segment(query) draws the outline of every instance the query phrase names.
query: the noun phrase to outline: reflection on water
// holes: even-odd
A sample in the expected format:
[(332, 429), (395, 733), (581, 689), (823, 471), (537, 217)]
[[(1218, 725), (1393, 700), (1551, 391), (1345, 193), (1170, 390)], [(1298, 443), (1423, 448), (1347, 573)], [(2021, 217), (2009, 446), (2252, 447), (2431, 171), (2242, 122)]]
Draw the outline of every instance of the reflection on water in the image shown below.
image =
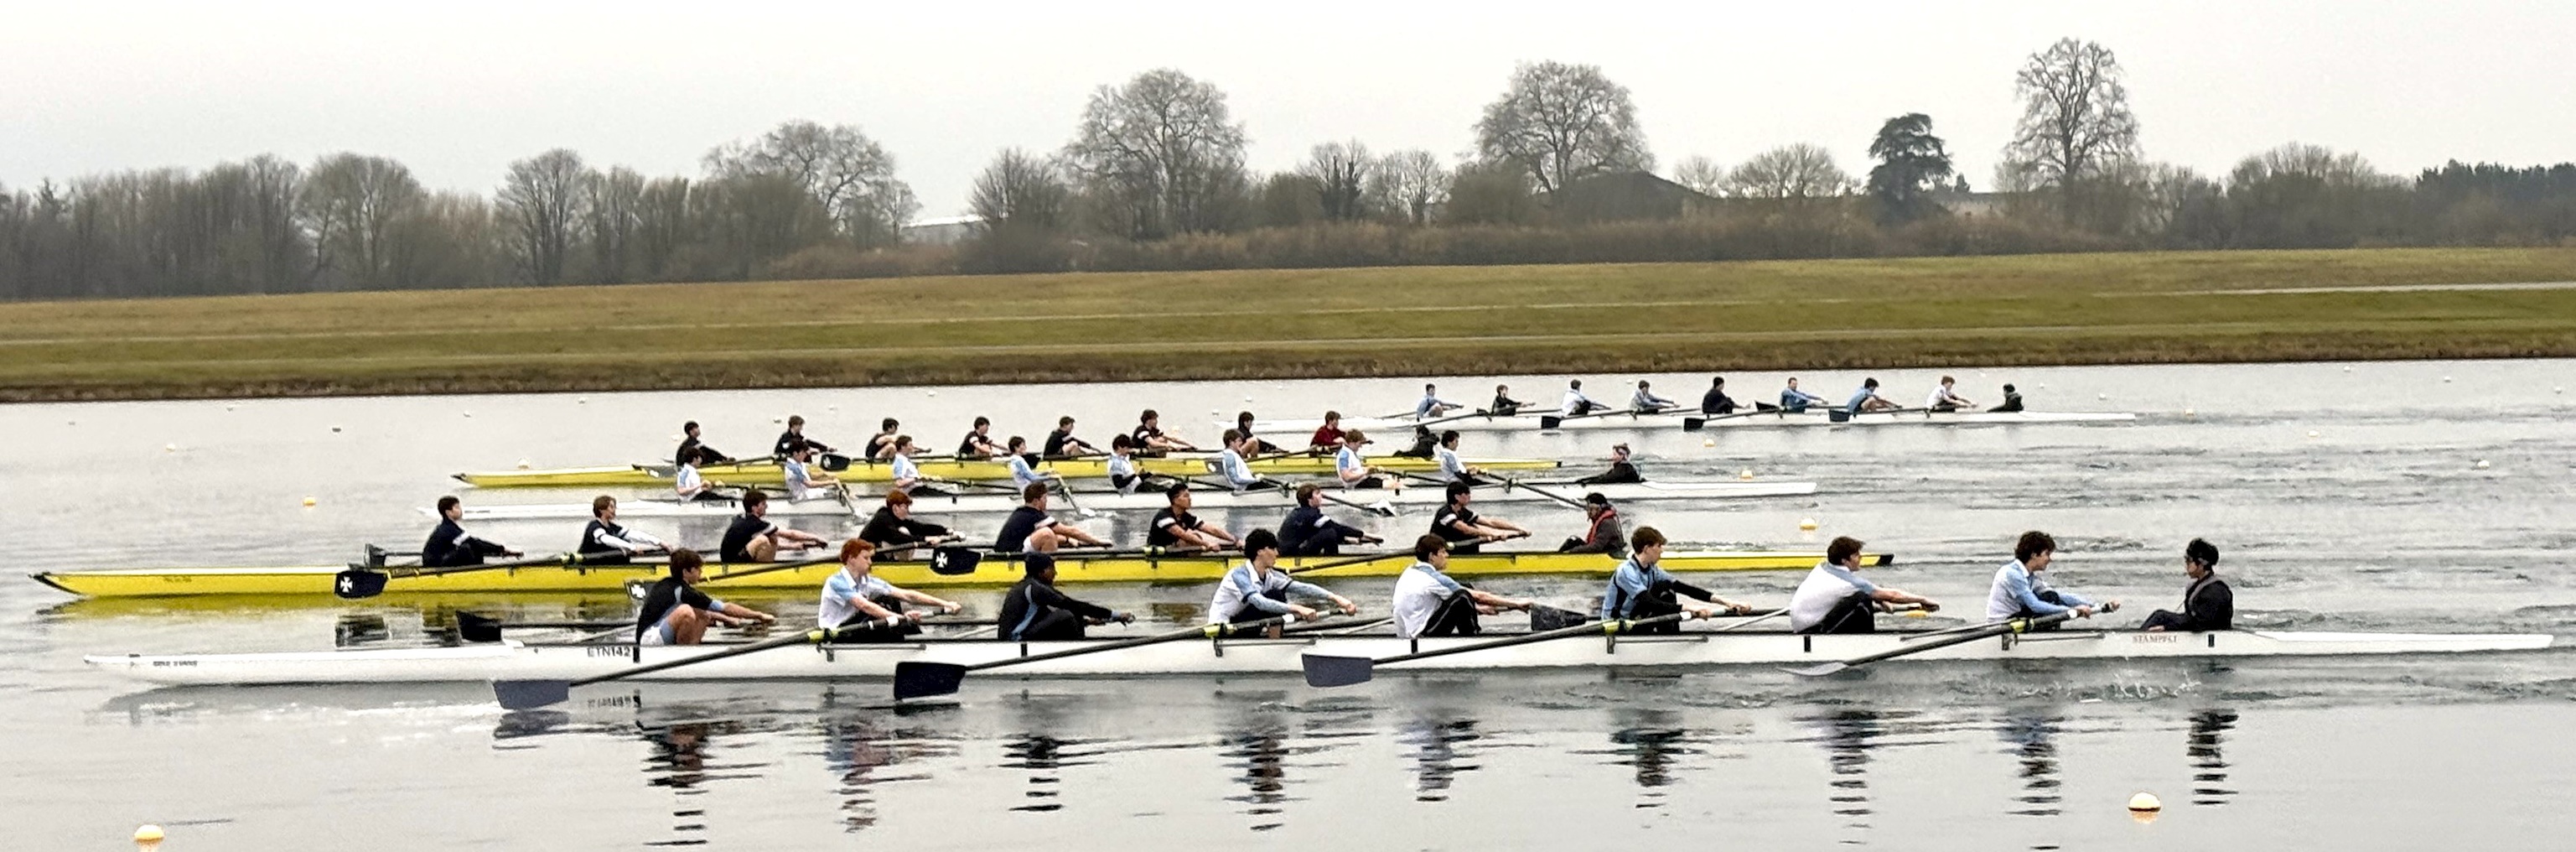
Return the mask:
[(2222, 753), (2222, 746), (2226, 733), (2236, 726), (2240, 715), (2236, 711), (2224, 709), (2208, 709), (2193, 714), (2187, 739), (2187, 755), (2194, 770), (2193, 805), (2218, 806), (2226, 804), (2236, 791), (2220, 786), (2229, 780), (2228, 765)]
[(1399, 724), (1396, 736), (1411, 752), (1415, 762), (1417, 801), (1432, 802), (1448, 800), (1447, 793), (1456, 774), (1479, 769), (1478, 764), (1458, 764), (1460, 745), (1481, 739), (1476, 720), (1444, 715), (1432, 718), (1414, 718)]
[(1997, 729), (2002, 740), (2013, 747), (2008, 751), (2018, 759), (2023, 794), (2014, 799), (2021, 807), (2007, 811), (2013, 815), (2049, 817), (2059, 815), (2061, 808), (2058, 750), (2056, 740), (2064, 721), (2063, 717), (2024, 708), (2008, 712)]
[(642, 736), (652, 749), (645, 761), (644, 770), (648, 785), (669, 788), (675, 795), (672, 838), (647, 843), (652, 846), (684, 846), (705, 845), (705, 811), (703, 807), (693, 807), (690, 798), (704, 794), (703, 784), (713, 779), (705, 752), (710, 740), (723, 723), (675, 724), (657, 731), (647, 729)]
[(1704, 753), (1705, 735), (1680, 725), (1678, 713), (1659, 709), (1624, 709), (1614, 714), (1614, 724), (1620, 725), (1609, 737), (1616, 747), (1606, 752), (1617, 757), (1611, 763), (1632, 767), (1634, 780), (1641, 792), (1635, 808), (1660, 808), (1665, 802), (1665, 787), (1673, 785), (1680, 757)]
[(1040, 734), (1025, 734), (1004, 743), (1004, 751), (1009, 759), (1000, 766), (1030, 770), (1029, 789), (1024, 792), (1028, 802), (1010, 807), (1012, 811), (1031, 812), (1049, 812), (1061, 809), (1064, 805), (1058, 800), (1060, 779), (1056, 772), (1064, 766), (1063, 747), (1068, 742)]
[(1219, 755), (1227, 760), (1226, 767), (1241, 771), (1237, 778), (1248, 788), (1246, 793), (1227, 797), (1229, 801), (1246, 803), (1244, 813), (1255, 818), (1251, 830), (1268, 831), (1284, 824), (1284, 804), (1291, 799), (1286, 793), (1285, 761), (1289, 752), (1285, 745), (1286, 727), (1274, 723), (1230, 733), (1223, 738), (1224, 748)]
[[(1823, 729), (1820, 741), (1826, 751), (1833, 778), (1829, 800), (1833, 814), (1845, 818), (1844, 828), (1864, 832), (1872, 826), (1868, 818), (1872, 813), (1868, 793), (1867, 768), (1872, 758), (1872, 751), (1887, 734), (1888, 714), (1868, 709), (1846, 709), (1819, 716), (1809, 716), (1798, 719), (1802, 724)], [(1865, 844), (1865, 840), (1857, 837), (1843, 839), (1844, 844)]]

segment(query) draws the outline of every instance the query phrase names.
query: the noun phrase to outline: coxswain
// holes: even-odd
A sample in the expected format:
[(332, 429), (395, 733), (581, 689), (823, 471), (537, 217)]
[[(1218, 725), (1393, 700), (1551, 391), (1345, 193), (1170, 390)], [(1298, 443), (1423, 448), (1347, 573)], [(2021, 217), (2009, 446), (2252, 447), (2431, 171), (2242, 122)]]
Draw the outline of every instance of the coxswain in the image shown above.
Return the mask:
[(1450, 544), (1436, 535), (1422, 535), (1413, 549), (1417, 560), (1400, 574), (1394, 585), (1392, 605), (1396, 637), (1405, 639), (1446, 636), (1471, 636), (1480, 634), (1478, 615), (1494, 615), (1506, 610), (1528, 611), (1536, 605), (1534, 600), (1509, 598), (1481, 591), (1448, 576), (1445, 572), (1449, 562)]
[(1991, 412), (2003, 413), (2020, 412), (2024, 410), (2022, 397), (2011, 383), (2002, 385), (2004, 401), (1999, 405), (1988, 410)]
[(616, 523), (618, 501), (612, 496), (602, 495), (595, 498), (592, 505), (594, 518), (586, 525), (576, 551), (580, 562), (587, 565), (630, 565), (631, 557), (645, 553), (669, 550), (667, 544), (645, 533), (629, 530)]
[(1630, 412), (1640, 414), (1654, 414), (1678, 406), (1675, 401), (1655, 395), (1650, 388), (1650, 382), (1646, 380), (1638, 380), (1630, 402)]
[(1339, 555), (1342, 545), (1360, 543), (1378, 543), (1382, 540), (1354, 527), (1342, 524), (1324, 515), (1322, 510), (1323, 498), (1320, 485), (1311, 482), (1298, 485), (1295, 490), (1297, 505), (1287, 516), (1279, 528), (1283, 556), (1298, 557)]
[(1022, 488), (1024, 504), (1014, 510), (999, 530), (993, 549), (998, 552), (1013, 553), (1024, 551), (1052, 552), (1065, 538), (1083, 544), (1098, 546), (1105, 543), (1073, 525), (1055, 520), (1047, 511), (1048, 487), (1041, 482)]
[(650, 646), (697, 645), (710, 626), (739, 624), (748, 621), (774, 622), (775, 616), (709, 597), (693, 585), (703, 581), (703, 560), (695, 551), (683, 548), (671, 553), (668, 576), (655, 583), (643, 598), (635, 630), (635, 644)]
[(872, 573), (875, 546), (862, 539), (846, 540), (839, 551), (842, 568), (825, 581), (820, 592), (817, 626), (837, 629), (831, 640), (843, 643), (887, 642), (920, 632), (921, 612), (907, 608), (906, 604), (935, 608), (948, 615), (962, 611), (962, 604), (893, 585)]
[(1253, 413), (1249, 411), (1243, 411), (1238, 414), (1235, 430), (1247, 441), (1247, 454), (1276, 454), (1282, 452), (1279, 447), (1257, 437), (1252, 427), (1255, 421)]
[(1253, 471), (1246, 459), (1250, 442), (1239, 432), (1229, 429), (1222, 436), (1224, 447), (1217, 457), (1216, 473), (1236, 492), (1269, 484)]
[(1372, 442), (1362, 430), (1354, 429), (1341, 434), (1342, 446), (1336, 453), (1335, 462), (1336, 475), (1343, 487), (1354, 489), (1372, 489), (1388, 487), (1391, 482), (1400, 488), (1401, 479), (1392, 479), (1385, 469), (1367, 464), (1361, 447)]
[(744, 513), (732, 519), (720, 545), (720, 558), (727, 563), (773, 562), (779, 550), (798, 550), (826, 546), (827, 542), (817, 536), (778, 525), (765, 519), (768, 498), (765, 492), (755, 489), (746, 492), (742, 498)]
[(1793, 593), (1788, 608), (1792, 632), (1806, 634), (1875, 633), (1875, 614), (1898, 604), (1914, 604), (1927, 612), (1939, 610), (1939, 604), (1932, 599), (1892, 588), (1879, 586), (1860, 577), (1862, 542), (1849, 537), (1837, 537), (1829, 544), (1824, 560), (1815, 566)]
[(1437, 474), (1441, 482), (1448, 483), (1484, 484), (1485, 470), (1465, 464), (1457, 451), (1461, 436), (1457, 430), (1445, 430), (1440, 437), (1440, 441), (1434, 452), (1434, 458), (1438, 468)]
[(1000, 457), (1002, 450), (994, 444), (989, 435), (991, 422), (988, 417), (978, 416), (974, 420), (970, 431), (963, 437), (955, 455), (962, 459), (988, 459)]
[(1780, 395), (1779, 409), (1791, 413), (1803, 413), (1811, 406), (1829, 405), (1829, 400), (1799, 389), (1797, 377), (1789, 377)]
[(1495, 391), (1495, 396), (1486, 412), (1492, 416), (1499, 417), (1516, 416), (1521, 408), (1528, 404), (1511, 398), (1508, 385), (1497, 384)]
[(1208, 526), (1191, 513), (1192, 495), (1188, 483), (1174, 483), (1166, 489), (1167, 505), (1157, 511), (1150, 521), (1146, 541), (1148, 548), (1179, 549), (1217, 551), (1236, 543), (1235, 539), (1221, 528)]
[(1414, 433), (1414, 444), (1405, 450), (1400, 450), (1390, 454), (1399, 457), (1417, 458), (1426, 460), (1434, 458), (1438, 442), (1437, 437), (1427, 426), (1413, 425)]
[(467, 534), (460, 525), (463, 511), (459, 497), (449, 495), (441, 498), (435, 506), (441, 519), (420, 550), (421, 565), (425, 567), (451, 567), (483, 564), (486, 557), (522, 555), (517, 550)]
[(1437, 395), (1436, 384), (1426, 383), (1423, 396), (1417, 403), (1414, 416), (1417, 420), (1434, 418), (1464, 407), (1442, 399)]
[[(2118, 609), (2119, 601), (2110, 600), (2097, 604), (2073, 593), (2053, 588), (2039, 575), (2052, 563), (2056, 542), (2045, 532), (2031, 531), (2023, 534), (2015, 546), (2015, 560), (1999, 568), (1994, 576), (1986, 609), (1986, 620), (1993, 622), (2073, 612), (2076, 617), (2088, 618), (2097, 612), (2109, 613)], [(2059, 622), (2033, 629), (2055, 629)]]
[(839, 480), (829, 474), (816, 471), (814, 463), (816, 446), (812, 444), (800, 444), (788, 453), (781, 461), (782, 476), (785, 489), (791, 503), (816, 498), (826, 489), (838, 484)]
[(1086, 627), (1116, 621), (1122, 624), (1133, 623), (1134, 616), (1069, 597), (1055, 588), (1056, 572), (1054, 557), (1044, 553), (1030, 553), (1023, 557), (1024, 578), (1007, 591), (997, 619), (1002, 640), (1017, 642), (1052, 641), (1072, 641), (1086, 638)]
[(1310, 438), (1310, 451), (1319, 452), (1336, 450), (1341, 446), (1344, 431), (1340, 426), (1341, 416), (1339, 412), (1327, 410), (1321, 424)]
[(1579, 416), (1594, 410), (1608, 410), (1607, 406), (1591, 399), (1583, 393), (1581, 380), (1577, 379), (1569, 381), (1569, 387), (1562, 399), (1560, 409), (1563, 416)]
[(900, 491), (887, 494), (883, 503), (870, 518), (858, 537), (883, 549), (941, 543), (960, 539), (946, 527), (911, 517), (914, 500), (909, 494)]
[(1700, 410), (1702, 414), (1721, 415), (1734, 413), (1739, 405), (1725, 393), (1725, 380), (1721, 375), (1713, 378), (1711, 389), (1704, 394)]
[(824, 452), (838, 452), (834, 448), (803, 435), (802, 430), (806, 421), (799, 415), (791, 415), (786, 422), (786, 431), (781, 434), (773, 447), (773, 455), (782, 457), (791, 456), (797, 446), (810, 445)]
[(1924, 407), (1932, 411), (1948, 412), (1974, 408), (1976, 404), (1957, 395), (1954, 390), (1955, 380), (1952, 376), (1943, 375), (1940, 379), (1937, 387), (1931, 392)]
[(1043, 458), (1056, 459), (1101, 455), (1102, 451), (1072, 435), (1076, 420), (1070, 416), (1060, 416), (1057, 428), (1049, 434), (1042, 448)]
[(1854, 393), (1845, 406), (1845, 412), (1854, 415), (1872, 412), (1895, 410), (1901, 407), (1878, 394), (1879, 382), (1874, 378), (1866, 378), (1862, 386)]
[(890, 417), (882, 419), (880, 432), (872, 436), (866, 445), (867, 458), (877, 461), (888, 461), (893, 457), (895, 450), (895, 442), (899, 435), (899, 420)]
[(1645, 481), (1630, 460), (1631, 454), (1629, 446), (1625, 442), (1612, 445), (1610, 467), (1604, 472), (1575, 480), (1576, 484), (1591, 485), (1639, 483)]
[(1617, 559), (1626, 559), (1628, 544), (1618, 514), (1607, 496), (1599, 492), (1586, 493), (1581, 502), (1588, 521), (1586, 532), (1583, 536), (1567, 538), (1560, 546), (1559, 552), (1572, 553), (1601, 553)]
[[(1678, 580), (1658, 565), (1666, 544), (1666, 538), (1653, 527), (1640, 527), (1630, 537), (1633, 554), (1617, 566), (1605, 591), (1600, 616), (1602, 620), (1649, 618), (1685, 612), (1693, 618), (1712, 618), (1721, 609), (1739, 615), (1751, 612), (1749, 605), (1727, 601), (1706, 590)], [(1659, 633), (1678, 633), (1679, 624), (1669, 622), (1638, 628), (1638, 632)], [(1692, 605), (1681, 601), (1683, 595), (1703, 601), (1706, 605)]]
[(2178, 613), (2159, 609), (2149, 615), (2142, 626), (2149, 631), (2215, 631), (2232, 629), (2233, 601), (2231, 588), (2213, 572), (2219, 557), (2218, 549), (2207, 541), (2195, 538), (2186, 546), (2184, 571), (2192, 581), (2187, 588), (2182, 612)]
[(1159, 415), (1154, 409), (1146, 409), (1141, 412), (1139, 424), (1131, 431), (1131, 438), (1136, 444), (1136, 450), (1142, 455), (1159, 456), (1172, 451), (1197, 451), (1196, 447), (1180, 439), (1168, 436), (1159, 427)]
[(1031, 483), (1045, 483), (1053, 481), (1051, 476), (1036, 471), (1030, 462), (1025, 438), (1015, 435), (1007, 439), (1005, 452), (998, 457), (1003, 459), (1016, 487), (1024, 487)]
[(1435, 514), (1430, 532), (1452, 543), (1454, 552), (1462, 554), (1475, 554), (1482, 543), (1529, 534), (1526, 530), (1506, 521), (1482, 518), (1470, 509), (1472, 487), (1466, 483), (1452, 482), (1446, 488), (1446, 504)]
[(684, 439), (678, 447), (674, 457), (674, 465), (710, 464), (728, 461), (728, 457), (715, 449), (702, 443), (700, 437), (701, 433), (700, 424), (695, 421), (689, 421), (684, 424)]
[(1291, 601), (1291, 595), (1328, 599), (1345, 614), (1356, 614), (1358, 608), (1348, 599), (1315, 585), (1296, 580), (1274, 566), (1281, 549), (1276, 533), (1257, 528), (1243, 538), (1243, 550), (1248, 560), (1231, 569), (1222, 579), (1210, 603), (1207, 616), (1210, 624), (1229, 624), (1256, 621), (1278, 616), (1287, 616), (1300, 620), (1313, 620), (1319, 616), (1317, 610)]

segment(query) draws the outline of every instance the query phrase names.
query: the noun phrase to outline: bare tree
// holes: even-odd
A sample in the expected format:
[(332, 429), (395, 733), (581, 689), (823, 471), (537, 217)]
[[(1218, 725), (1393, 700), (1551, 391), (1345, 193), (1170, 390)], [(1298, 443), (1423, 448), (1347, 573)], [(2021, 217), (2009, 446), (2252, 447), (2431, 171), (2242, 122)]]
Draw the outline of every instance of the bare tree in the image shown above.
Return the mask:
[(1683, 160), (1675, 166), (1672, 177), (1674, 182), (1705, 195), (1715, 197), (1725, 194), (1727, 183), (1727, 170), (1710, 157), (1695, 155)]
[(1091, 97), (1065, 159), (1105, 220), (1104, 227), (1132, 239), (1155, 239), (1176, 234), (1215, 231), (1230, 225), (1241, 209), (1248, 181), (1242, 166), (1246, 138), (1243, 125), (1233, 122), (1222, 91), (1172, 68), (1141, 73), (1122, 87), (1100, 86)]
[(1001, 151), (976, 179), (970, 197), (970, 210), (983, 219), (982, 227), (989, 231), (1009, 227), (1033, 229), (1044, 232), (1061, 231), (1068, 225), (1070, 189), (1056, 165), (1044, 158), (1016, 148)]
[(642, 274), (649, 279), (664, 280), (682, 273), (679, 267), (681, 249), (695, 238), (697, 230), (691, 207), (692, 183), (685, 177), (669, 177), (650, 181), (637, 198), (636, 258)]
[(1651, 170), (1653, 164), (1627, 88), (1610, 81), (1597, 66), (1549, 62), (1519, 65), (1504, 96), (1488, 106), (1475, 128), (1479, 154), (1488, 161), (1514, 163), (1526, 172), (1540, 192), (1551, 195), (1583, 177), (1610, 172)]
[(336, 274), (352, 286), (365, 290), (391, 285), (388, 240), (397, 221), (420, 205), (425, 193), (407, 168), (395, 160), (342, 152), (318, 159), (305, 183), (302, 202), (303, 218), (317, 245), (317, 265)]
[(265, 153), (237, 166), (242, 176), (243, 224), (255, 246), (251, 276), (257, 287), (250, 292), (274, 292), (303, 289), (310, 278), (307, 242), (297, 216), (304, 176), (298, 165)]
[(1834, 163), (1831, 153), (1818, 145), (1799, 143), (1780, 147), (1758, 154), (1730, 172), (1728, 180), (1731, 195), (1746, 198), (1785, 200), (1801, 200), (1846, 195), (1854, 185), (1851, 177)]
[(556, 149), (512, 163), (496, 198), (502, 218), (508, 224), (511, 245), (531, 283), (543, 286), (561, 283), (584, 214), (585, 189), (593, 175), (576, 152), (566, 149)]
[(1381, 158), (1372, 166), (1370, 177), (1370, 193), (1377, 208), (1401, 217), (1411, 225), (1429, 224), (1433, 210), (1448, 200), (1453, 175), (1437, 156), (1426, 150), (1411, 149), (1394, 152)]
[(894, 177), (895, 159), (854, 125), (825, 126), (807, 120), (787, 121), (752, 142), (720, 146), (704, 156), (704, 164), (711, 177), (726, 178), (762, 174), (783, 176), (802, 186), (824, 210), (831, 214), (841, 231), (862, 249), (900, 242), (901, 228), (921, 207), (908, 185)]
[(1329, 221), (1356, 221), (1369, 215), (1366, 182), (1368, 173), (1374, 163), (1365, 145), (1355, 139), (1345, 143), (1325, 143), (1312, 147), (1308, 160), (1299, 168), (1299, 173), (1314, 182), (1323, 219)]
[(594, 261), (594, 279), (600, 283), (626, 283), (634, 272), (637, 236), (642, 227), (642, 197), (646, 181), (640, 173), (620, 165), (603, 174), (595, 173), (585, 188), (589, 225), (588, 234)]
[(2022, 188), (2061, 187), (2100, 175), (2115, 164), (2136, 159), (2139, 126), (2128, 105), (2122, 69), (2111, 51), (2097, 43), (2067, 38), (2032, 56), (2016, 76), (2016, 92), (2025, 104), (2000, 170), (1998, 183)]

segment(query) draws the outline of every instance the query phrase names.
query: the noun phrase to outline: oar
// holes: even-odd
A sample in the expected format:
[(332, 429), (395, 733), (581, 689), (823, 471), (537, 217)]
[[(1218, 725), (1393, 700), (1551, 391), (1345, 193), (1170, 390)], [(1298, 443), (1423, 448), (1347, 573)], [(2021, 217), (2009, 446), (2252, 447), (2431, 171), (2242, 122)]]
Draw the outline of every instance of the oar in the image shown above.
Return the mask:
[(1600, 411), (1574, 415), (1544, 414), (1539, 416), (1541, 429), (1557, 429), (1564, 421), (1602, 417), (1627, 412), (1621, 409), (1604, 409)]
[(1407, 425), (1416, 426), (1430, 426), (1444, 423), (1481, 417), (1489, 418), (1500, 417), (1516, 417), (1522, 415), (1501, 415), (1486, 409), (1477, 409), (1466, 413), (1449, 415), (1440, 417), (1412, 422)]
[(1684, 417), (1682, 423), (1683, 431), (1700, 431), (1709, 423), (1726, 420), (1742, 418), (1763, 414), (1781, 415), (1787, 413), (1778, 409), (1768, 410), (1744, 409), (1732, 413), (1702, 417)]
[[(361, 599), (374, 597), (382, 593), (389, 579), (387, 572), (353, 564), (336, 575), (333, 590), (336, 596), (346, 599)], [(420, 569), (404, 575), (406, 579), (490, 570), (502, 570), (525, 567), (556, 566), (578, 561), (577, 555), (559, 553), (518, 560), (462, 566)]]
[(1098, 517), (1100, 513), (1084, 507), (1077, 502), (1074, 495), (1074, 489), (1064, 479), (1060, 474), (1051, 472), (1047, 475), (1052, 479), (1057, 489), (1063, 496), (1068, 506), (1076, 510), (1082, 517), (1089, 518)]
[[(1353, 685), (1370, 681), (1376, 666), (1472, 652), (1525, 645), (1570, 637), (1600, 634), (1613, 636), (1643, 627), (1680, 621), (1692, 615), (1685, 611), (1643, 619), (1622, 619), (1590, 622), (1515, 637), (1379, 658), (1351, 657), (1309, 654), (1301, 655), (1301, 663), (1306, 681), (1311, 687), (1325, 688)], [(1735, 629), (1787, 612), (1783, 609), (1724, 628), (1719, 631)]]
[(2074, 615), (2070, 611), (2029, 619), (2014, 619), (1938, 640), (1849, 659), (1800, 668), (1783, 667), (1782, 671), (1805, 677), (1816, 677), (1834, 674), (1854, 667), (2004, 635), (2022, 633), (2065, 621)]
[(1218, 639), (1238, 633), (1259, 630), (1282, 623), (1285, 617), (1274, 617), (1251, 622), (1232, 624), (1208, 624), (1139, 638), (1105, 642), (1065, 650), (973, 664), (963, 664), (907, 660), (897, 662), (894, 681), (894, 696), (897, 701), (955, 693), (969, 672), (1120, 650), (1196, 638)]
[(570, 680), (528, 679), (494, 680), (492, 684), (498, 702), (507, 710), (523, 710), (552, 705), (568, 700), (570, 688), (612, 681), (794, 645), (822, 644), (836, 638), (845, 628), (818, 628), (803, 632), (709, 653), (624, 669), (608, 674)]
[(1287, 574), (1292, 576), (1305, 573), (1321, 571), (1399, 558), (1407, 558), (1415, 556), (1411, 550), (1397, 550), (1371, 555), (1331, 561), (1318, 564), (1282, 569)]
[[(1319, 487), (1318, 496), (1325, 501), (1382, 517), (1396, 515), (1392, 506), (1384, 501), (1374, 505), (1365, 505), (1336, 496)], [(1278, 488), (1283, 495), (1293, 496), (1294, 488), (1289, 484), (1277, 481), (1265, 480), (1265, 484)]]
[(1502, 481), (1506, 491), (1515, 488), (1523, 489), (1571, 507), (1579, 509), (1586, 508), (1585, 504), (1550, 491), (1526, 484), (1519, 483), (1515, 477), (1505, 476)]

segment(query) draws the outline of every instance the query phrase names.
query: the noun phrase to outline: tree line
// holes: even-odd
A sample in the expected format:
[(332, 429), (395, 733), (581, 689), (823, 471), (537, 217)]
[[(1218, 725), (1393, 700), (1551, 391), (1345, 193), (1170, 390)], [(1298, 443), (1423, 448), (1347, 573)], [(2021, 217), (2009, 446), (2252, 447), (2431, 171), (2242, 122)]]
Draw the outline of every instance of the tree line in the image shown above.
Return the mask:
[(1702, 155), (1682, 158), (1654, 182), (1632, 179), (1658, 170), (1629, 91), (1592, 65), (1524, 63), (1473, 125), (1474, 151), (1454, 162), (1423, 149), (1377, 152), (1358, 139), (1321, 143), (1294, 169), (1262, 175), (1244, 165), (1248, 133), (1216, 85), (1164, 68), (1094, 91), (1066, 145), (1054, 151), (1001, 150), (975, 179), (968, 206), (981, 220), (971, 238), (953, 245), (906, 244), (904, 228), (922, 209), (890, 153), (856, 127), (799, 121), (706, 152), (698, 175), (651, 177), (558, 148), (513, 163), (490, 195), (426, 190), (399, 161), (343, 152), (304, 165), (264, 155), (207, 169), (125, 171), (0, 190), (0, 297), (22, 299), (1051, 271), (1756, 259), (2146, 249), (2316, 248), (2388, 245), (2549, 245), (2576, 242), (2576, 167), (2450, 163), (2406, 178), (2382, 172), (2358, 155), (2295, 142), (2252, 155), (2215, 177), (2145, 157), (2118, 58), (2100, 44), (2066, 38), (2028, 57), (2013, 82), (2024, 109), (1987, 193), (1972, 192), (1925, 113), (1888, 117), (1868, 145), (1869, 169), (1854, 176), (1819, 144), (1785, 144), (1728, 167)]

